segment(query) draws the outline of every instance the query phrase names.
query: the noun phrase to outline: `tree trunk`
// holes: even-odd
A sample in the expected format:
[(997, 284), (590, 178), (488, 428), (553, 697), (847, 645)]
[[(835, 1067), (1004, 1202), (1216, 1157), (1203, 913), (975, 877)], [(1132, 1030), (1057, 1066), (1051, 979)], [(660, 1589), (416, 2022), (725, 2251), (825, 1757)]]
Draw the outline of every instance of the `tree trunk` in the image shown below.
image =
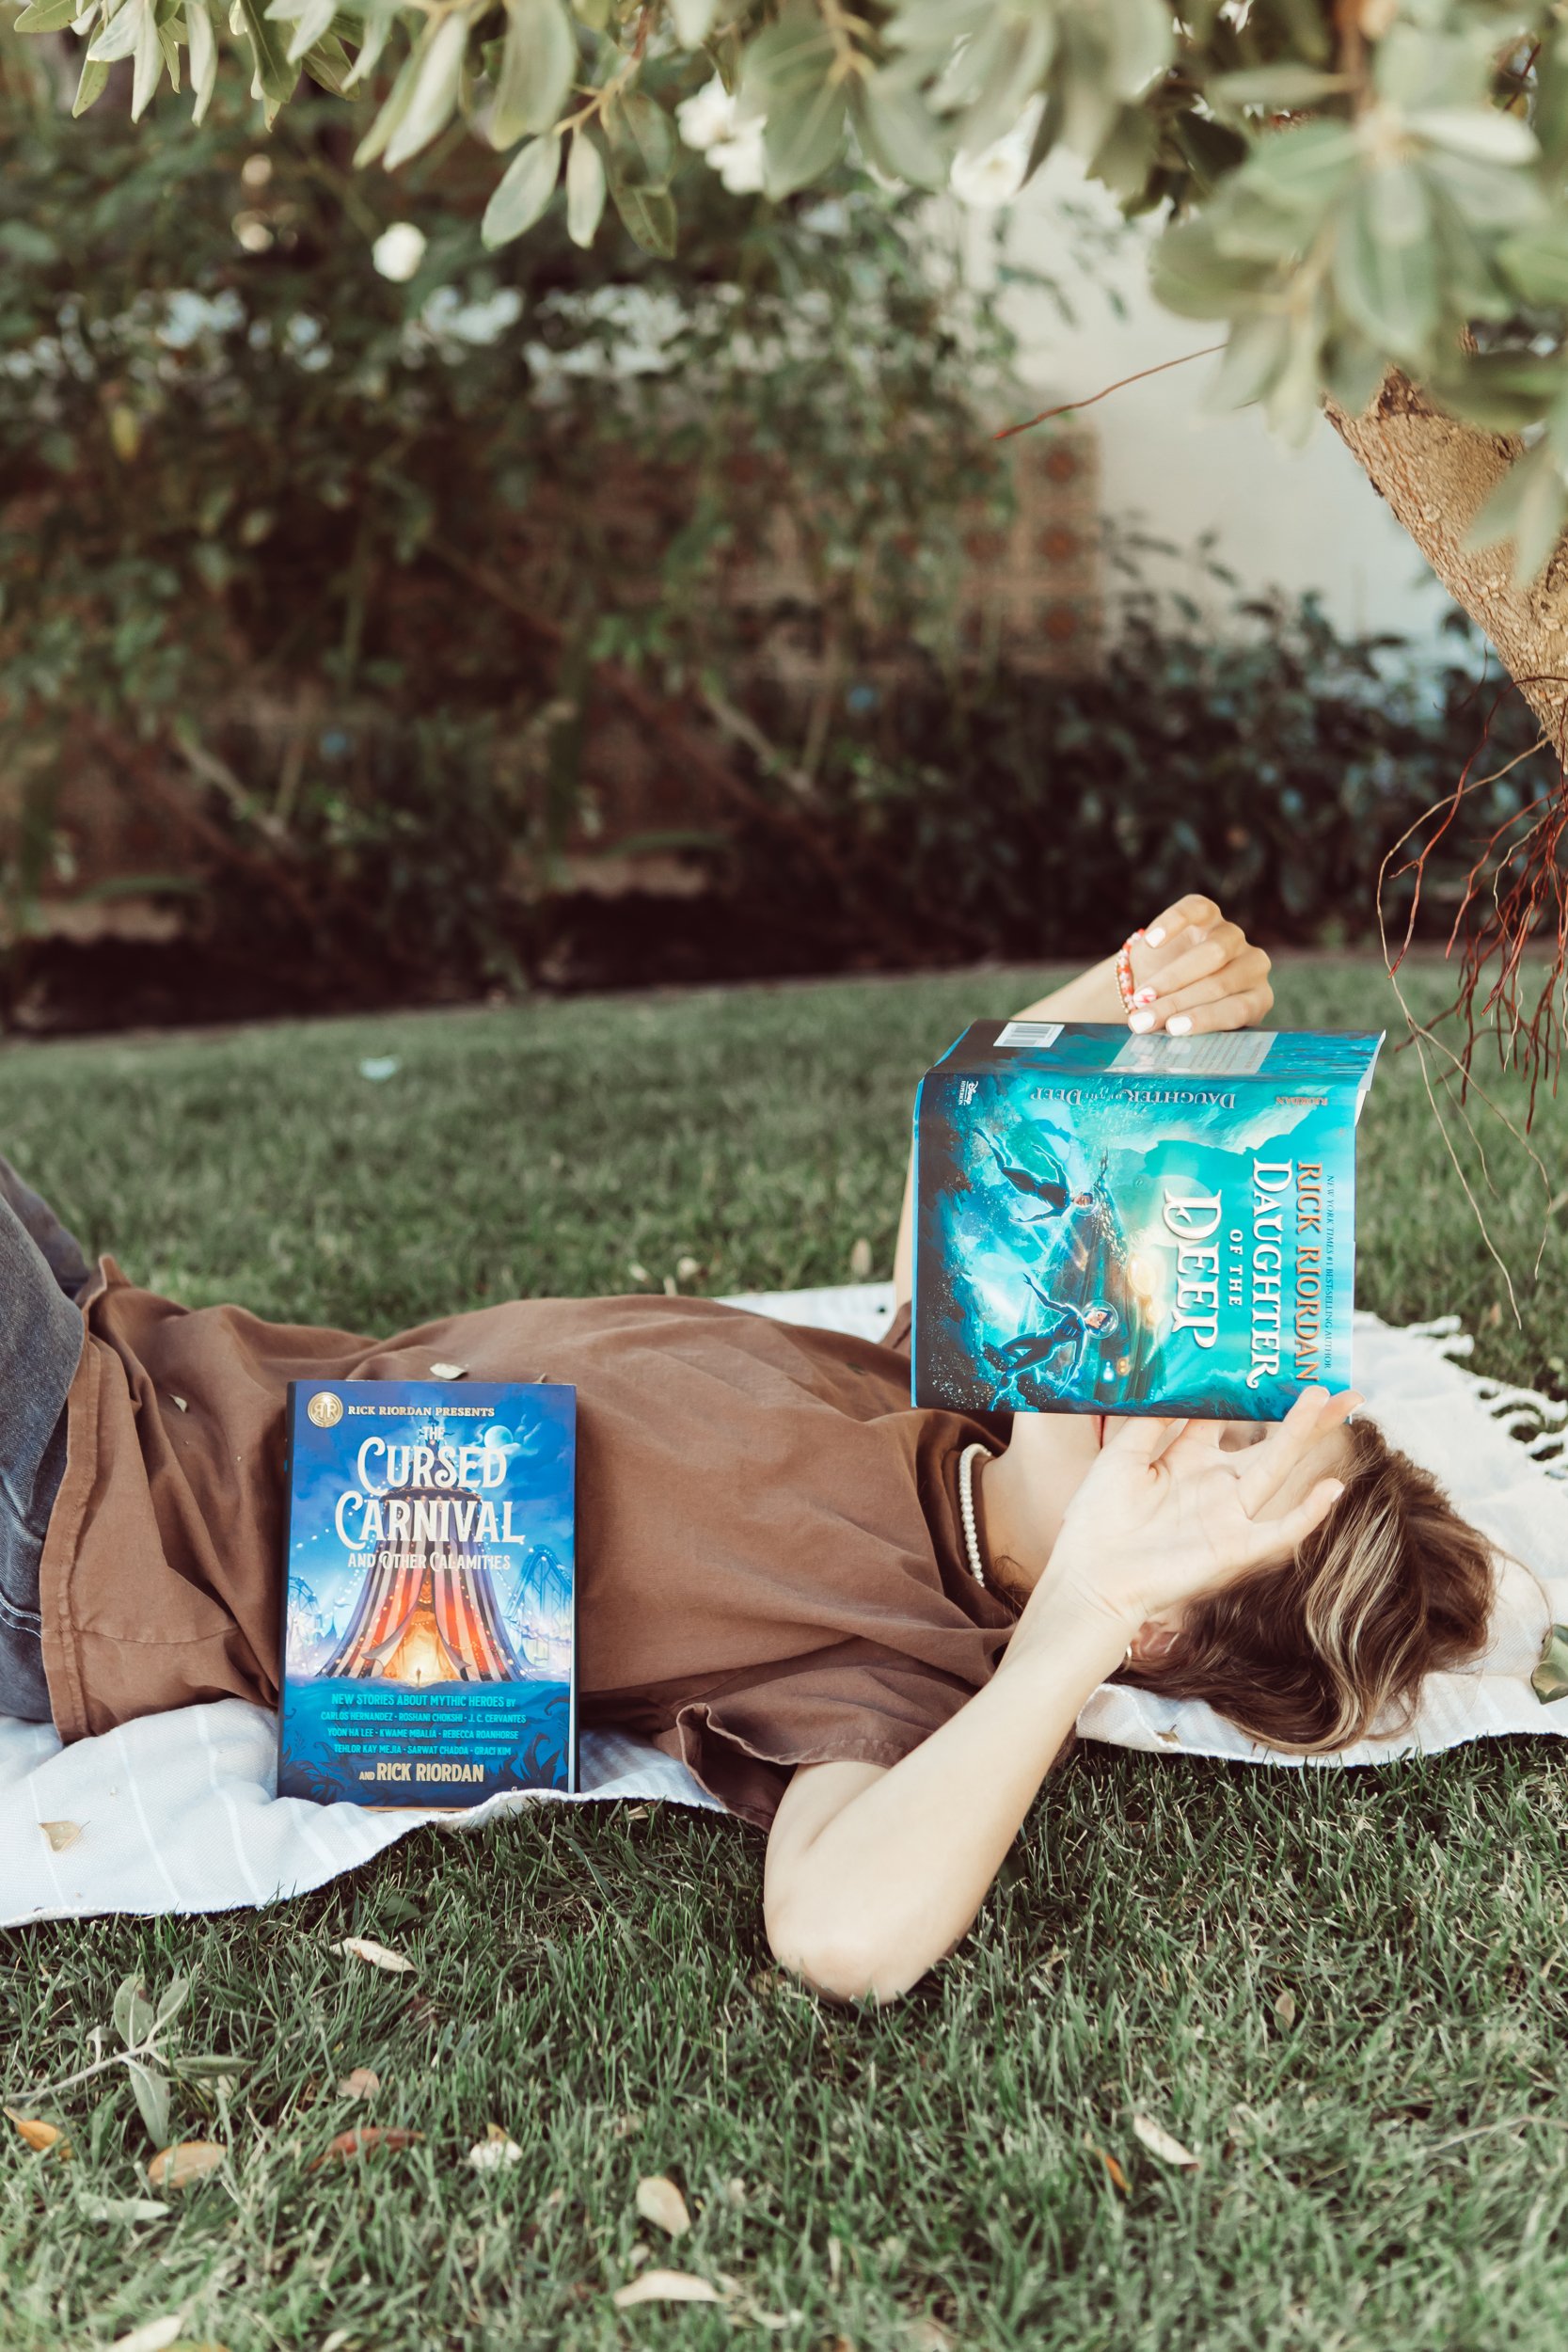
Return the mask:
[(1524, 589), (1513, 583), (1509, 543), (1472, 552), (1461, 544), (1473, 516), (1523, 450), (1516, 437), (1488, 434), (1440, 413), (1398, 372), (1389, 372), (1369, 410), (1355, 419), (1325, 400), (1329, 420), (1452, 596), (1486, 635), (1536, 716), (1560, 762), (1568, 750), (1568, 544), (1559, 548), (1538, 580)]

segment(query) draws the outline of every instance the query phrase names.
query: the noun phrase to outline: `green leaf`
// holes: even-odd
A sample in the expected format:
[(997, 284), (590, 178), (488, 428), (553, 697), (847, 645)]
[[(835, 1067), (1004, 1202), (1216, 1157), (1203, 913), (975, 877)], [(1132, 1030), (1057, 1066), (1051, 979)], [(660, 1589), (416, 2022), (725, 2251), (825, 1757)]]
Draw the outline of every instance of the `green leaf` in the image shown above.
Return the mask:
[[(400, 68), (388, 97), (356, 151), (354, 161), (356, 167), (362, 167), (381, 155), (400, 123), (410, 102), (417, 79), (418, 51), (412, 51)], [(362, 60), (356, 60), (356, 73)]]
[(754, 39), (745, 51), (740, 87), (741, 111), (752, 116), (766, 116), (777, 105), (796, 106), (827, 85), (837, 56), (832, 39), (821, 18), (812, 8), (795, 8)]
[(1284, 110), (1308, 106), (1353, 87), (1350, 78), (1284, 59), (1266, 66), (1221, 74), (1206, 85), (1207, 94), (1222, 104), (1241, 108), (1253, 106)]
[(1341, 308), (1365, 335), (1386, 351), (1411, 361), (1419, 358), (1435, 330), (1441, 307), (1430, 203), (1420, 170), (1413, 165), (1390, 162), (1367, 173), (1338, 225), (1334, 249), (1333, 282)]
[(26, 221), (15, 219), (0, 223), (0, 251), (7, 252), (17, 263), (47, 266), (59, 258), (60, 249), (55, 240), (46, 232)]
[(1218, 247), (1211, 223), (1201, 218), (1181, 223), (1164, 233), (1154, 246), (1151, 262), (1151, 287), (1158, 302), (1182, 315), (1207, 319), (1244, 314), (1254, 309), (1258, 295), (1269, 283), (1273, 271), (1256, 262), (1226, 254)]
[(952, 142), (925, 103), (918, 88), (911, 87), (905, 67), (896, 65), (866, 77), (855, 87), (854, 115), (861, 144), (870, 157), (886, 174), (918, 187), (936, 189), (945, 184), (952, 161)]
[(1568, 1694), (1568, 1626), (1553, 1625), (1546, 1635), (1539, 1663), (1531, 1676), (1531, 1687), (1539, 1700), (1544, 1704), (1549, 1704)]
[(577, 72), (578, 58), (577, 35), (562, 0), (507, 0), (507, 27), (489, 132), (492, 144), (503, 151), (526, 135), (552, 130), (562, 112)]
[(1175, 50), (1172, 10), (1160, 0), (1095, 0), (1095, 8), (1109, 67), (1112, 91), (1126, 103), (1141, 100), (1155, 78), (1167, 69)]
[(1290, 447), (1303, 447), (1316, 426), (1321, 407), (1321, 322), (1313, 312), (1294, 317), (1287, 358), (1265, 397), (1264, 413), (1271, 429)]
[(626, 189), (641, 188), (654, 193), (669, 187), (678, 160), (678, 146), (671, 119), (656, 102), (635, 90), (610, 101), (603, 115), (610, 177)]
[[(973, 86), (973, 93), (962, 114), (958, 144), (969, 154), (984, 149), (1013, 129), (1024, 106), (1049, 71), (1057, 42), (1054, 17), (1038, 8), (1023, 20), (999, 15), (995, 36), (985, 51), (986, 71)], [(1114, 95), (1107, 110), (1108, 116), (1116, 111)], [(1099, 143), (1081, 140), (1081, 145)]]
[(767, 193), (777, 201), (819, 178), (843, 153), (847, 115), (847, 93), (842, 85), (823, 85), (805, 98), (776, 101), (770, 109), (764, 129), (764, 152)]
[(122, 4), (90, 42), (87, 54), (88, 61), (109, 65), (133, 56), (140, 38), (143, 20), (151, 17), (150, 0), (122, 0)]
[(1539, 160), (1539, 151), (1533, 135), (1525, 120), (1490, 106), (1426, 108), (1406, 115), (1407, 129), (1432, 144), (1477, 161), (1529, 167)]
[(1545, 161), (1560, 167), (1568, 158), (1568, 31), (1560, 29), (1544, 42), (1536, 69), (1536, 89), (1531, 126)]
[(31, 0), (14, 20), (14, 29), (24, 32), (43, 33), (63, 29), (84, 11), (85, 0)]
[(1429, 150), (1423, 158), (1428, 178), (1448, 197), (1468, 229), (1481, 231), (1521, 228), (1551, 216), (1545, 197), (1533, 174), (1451, 152)]
[(293, 29), (285, 53), (289, 62), (298, 64), (329, 28), (337, 10), (337, 0), (272, 0), (265, 13), (269, 21), (293, 24)]
[(218, 51), (212, 17), (204, 0), (187, 0), (186, 17), (190, 82), (193, 99), (193, 121), (199, 126), (205, 118), (215, 87), (218, 62)]
[(1290, 352), (1291, 329), (1288, 314), (1273, 310), (1238, 320), (1231, 328), (1222, 359), (1205, 400), (1205, 407), (1215, 412), (1230, 411), (1257, 401), (1268, 392), (1285, 365)]
[(1557, 223), (1508, 238), (1496, 249), (1497, 265), (1523, 301), (1531, 307), (1552, 308), (1568, 305), (1568, 224)]
[(109, 66), (89, 59), (85, 58), (71, 111), (73, 118), (82, 116), (102, 94), (109, 80)]
[(1516, 585), (1528, 586), (1544, 568), (1559, 542), (1568, 512), (1568, 491), (1547, 448), (1542, 446), (1516, 461), (1478, 512), (1464, 537), (1463, 546), (1477, 552), (1513, 542), (1513, 575)]
[(495, 249), (521, 234), (542, 216), (555, 191), (560, 170), (561, 139), (554, 133), (528, 140), (516, 152), (490, 199), (482, 223), (482, 239), (487, 249)]
[(251, 49), (255, 76), (263, 97), (278, 105), (288, 101), (298, 80), (298, 69), (289, 63), (283, 45), (262, 15), (256, 0), (235, 0), (239, 14)]
[(116, 1993), (112, 2013), (115, 2028), (126, 2047), (136, 2046), (145, 2042), (154, 2021), (154, 2012), (140, 1976), (131, 1976), (122, 1980)]
[(1360, 416), (1370, 406), (1387, 371), (1385, 355), (1353, 329), (1341, 328), (1323, 359), (1325, 387), (1339, 406), (1352, 416)]
[(584, 249), (592, 246), (604, 210), (607, 189), (604, 161), (592, 137), (579, 129), (572, 137), (566, 167), (567, 232), (573, 243)]
[(1131, 201), (1143, 189), (1156, 162), (1159, 143), (1158, 128), (1147, 107), (1123, 103), (1103, 138), (1088, 159), (1087, 172), (1123, 200)]
[(329, 34), (310, 49), (301, 60), (305, 72), (322, 87), (336, 96), (347, 95), (352, 63), (340, 37)]
[(1273, 200), (1310, 215), (1320, 215), (1341, 193), (1358, 167), (1360, 151), (1354, 134), (1347, 126), (1332, 121), (1314, 121), (1271, 132), (1259, 144), (1239, 176), (1247, 183), (1263, 189)]
[(677, 248), (677, 219), (674, 202), (668, 191), (624, 187), (611, 176), (609, 189), (623, 223), (638, 246), (660, 259), (673, 259)]
[(170, 2100), (169, 2086), (165, 2076), (140, 2060), (128, 2060), (126, 2064), (136, 2104), (147, 2130), (156, 2149), (161, 2150), (169, 2144), (170, 2134)]
[(347, 79), (347, 87), (352, 88), (368, 78), (378, 64), (396, 16), (395, 0), (378, 0), (366, 13), (353, 66)]
[(192, 1989), (191, 1979), (183, 1978), (176, 1978), (171, 1981), (156, 2003), (153, 2024), (154, 2032), (170, 2022), (186, 2003)]
[(407, 101), (388, 140), (384, 158), (386, 169), (393, 170), (427, 147), (446, 127), (455, 111), (469, 27), (467, 12), (454, 11), (432, 23), (420, 40), (411, 59), (416, 72)]
[(712, 27), (717, 12), (718, 0), (671, 0), (671, 11), (678, 41), (687, 49), (697, 49), (705, 40)]

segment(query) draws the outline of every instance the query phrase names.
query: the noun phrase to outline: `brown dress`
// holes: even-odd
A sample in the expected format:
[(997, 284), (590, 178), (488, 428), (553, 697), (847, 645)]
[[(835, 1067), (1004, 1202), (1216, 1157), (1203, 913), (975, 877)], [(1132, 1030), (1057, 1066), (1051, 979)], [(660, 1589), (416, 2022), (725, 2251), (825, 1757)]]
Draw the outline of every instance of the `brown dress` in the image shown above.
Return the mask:
[(966, 1567), (957, 1503), (957, 1458), (974, 1438), (999, 1438), (1006, 1423), (910, 1407), (906, 1310), (882, 1345), (779, 1323), (705, 1300), (642, 1297), (511, 1303), (432, 1323), (381, 1343), (333, 1330), (267, 1324), (232, 1306), (187, 1311), (130, 1284), (107, 1258), (84, 1300), (87, 1341), (68, 1405), (68, 1466), (48, 1529), (41, 1573), (44, 1664), (56, 1727), (68, 1741), (153, 1711), (230, 1695), (275, 1705), (278, 1684), (284, 1391), (289, 1379), (428, 1378), (433, 1362), (457, 1363), (474, 1379), (562, 1381), (577, 1387), (579, 1720), (635, 1729), (684, 1761), (725, 1805), (767, 1825), (796, 1764), (834, 1759), (897, 1762), (987, 1681), (1015, 1621), (1013, 1609), (975, 1584)]

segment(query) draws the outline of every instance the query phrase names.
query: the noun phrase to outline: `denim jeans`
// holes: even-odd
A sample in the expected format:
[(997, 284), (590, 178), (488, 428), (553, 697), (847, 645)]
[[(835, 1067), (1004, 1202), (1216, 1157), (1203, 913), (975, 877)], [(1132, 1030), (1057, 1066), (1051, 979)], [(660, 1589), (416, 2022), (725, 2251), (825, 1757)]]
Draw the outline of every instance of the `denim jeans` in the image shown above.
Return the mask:
[(64, 1473), (66, 1451), (65, 1401), (84, 1343), (81, 1316), (74, 1302), (90, 1276), (82, 1249), (41, 1199), (22, 1182), (8, 1161), (0, 1156), (0, 1713), (45, 1722), (51, 1714), (42, 1664), (40, 1603), (40, 1564), (46, 1525)]

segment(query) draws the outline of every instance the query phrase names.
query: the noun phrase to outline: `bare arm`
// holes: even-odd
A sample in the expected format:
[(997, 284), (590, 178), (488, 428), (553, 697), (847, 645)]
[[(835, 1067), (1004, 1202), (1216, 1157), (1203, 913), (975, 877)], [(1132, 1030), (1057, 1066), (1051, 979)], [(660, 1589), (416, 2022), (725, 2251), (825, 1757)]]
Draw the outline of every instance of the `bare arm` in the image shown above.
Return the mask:
[[(1116, 975), (1115, 956), (1102, 961), (1012, 1016), (1016, 1019), (1056, 1019), (1093, 1022), (1116, 1022), (1125, 1018)], [(895, 1255), (894, 1279), (896, 1304), (902, 1304), (911, 1293), (914, 1199), (914, 1156), (911, 1143)]]
[[(1128, 1025), (1139, 1032), (1173, 1025), (1180, 1034), (1255, 1025), (1265, 1019), (1273, 1004), (1269, 955), (1250, 944), (1239, 926), (1225, 920), (1213, 900), (1189, 894), (1161, 914), (1132, 952), (1133, 977), (1148, 1002), (1139, 1003)], [(1130, 1019), (1120, 998), (1114, 954), (1015, 1014), (1012, 1018), (1117, 1023)], [(911, 1145), (895, 1249), (894, 1275), (896, 1304), (910, 1297), (912, 1276), (915, 1160)]]
[(966, 1934), (1049, 1770), (1088, 1696), (1120, 1661), (1129, 1636), (1105, 1613), (1064, 1605), (1048, 1613), (1049, 1640), (1023, 1643), (1017, 1634), (991, 1680), (950, 1720), (893, 1768), (830, 1762), (796, 1771), (770, 1832), (765, 1884), (765, 1915), (769, 1943), (779, 1961), (833, 1997), (896, 1997)]
[(1125, 1419), (1083, 1484), (994, 1677), (944, 1724), (892, 1768), (831, 1762), (797, 1771), (770, 1831), (765, 1887), (766, 1926), (777, 1959), (832, 1998), (894, 1997), (908, 1990), (963, 1937), (1085, 1698), (1117, 1664), (1138, 1626), (1202, 1592), (1215, 1590), (1303, 1539), (1332, 1507), (1339, 1483), (1319, 1478), (1293, 1506), (1291, 1480), (1310, 1465), (1317, 1441), (1360, 1400), (1309, 1389), (1262, 1443), (1230, 1453), (1220, 1448), (1220, 1424)]

